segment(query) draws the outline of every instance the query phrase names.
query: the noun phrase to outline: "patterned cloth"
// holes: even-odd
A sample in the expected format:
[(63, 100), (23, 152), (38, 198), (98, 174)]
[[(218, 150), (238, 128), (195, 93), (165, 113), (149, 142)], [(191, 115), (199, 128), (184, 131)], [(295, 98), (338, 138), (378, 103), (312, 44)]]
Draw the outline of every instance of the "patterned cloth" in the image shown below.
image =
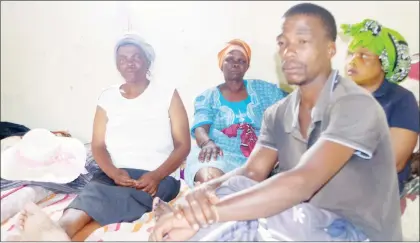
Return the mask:
[(189, 186), (193, 186), (194, 178), (198, 170), (204, 167), (212, 167), (217, 168), (226, 173), (244, 164), (247, 158), (241, 151), (241, 135), (244, 131), (234, 137), (229, 137), (221, 131), (235, 124), (246, 122), (253, 128), (257, 137), (258, 137), (263, 117), (264, 112), (267, 108), (288, 95), (274, 84), (260, 80), (244, 80), (248, 95), (249, 102), (246, 102), (245, 113), (243, 119), (238, 118), (235, 102), (226, 102), (218, 87), (215, 87), (207, 90), (195, 99), (195, 111), (193, 124), (191, 130), (192, 137), (195, 138), (195, 129), (204, 125), (210, 125), (209, 136), (223, 151), (223, 157), (206, 163), (202, 163), (198, 161), (198, 155), (201, 149), (197, 146), (193, 146), (189, 155), (186, 160), (185, 179)]
[(229, 137), (236, 137), (239, 131), (237, 130), (242, 130), (242, 132), (240, 136), (241, 140), (241, 144), (240, 149), (243, 155), (248, 158), (256, 144), (257, 140), (257, 137), (254, 129), (251, 125), (244, 123), (241, 124), (235, 124), (229, 127), (222, 130), (222, 132), (228, 136)]
[(357, 24), (345, 24), (341, 25), (341, 29), (345, 32), (343, 33), (354, 38), (353, 39), (349, 46), (349, 50), (353, 51), (359, 47), (363, 47), (368, 49), (372, 52), (379, 56), (382, 64), (382, 68), (386, 75), (386, 79), (392, 82), (400, 82), (406, 78), (410, 70), (411, 59), (407, 42), (397, 31), (384, 27), (375, 20), (367, 19)]
[(420, 187), (420, 180), (419, 176), (416, 177), (410, 180), (405, 184), (403, 192), (401, 193), (401, 197), (405, 197), (405, 196), (413, 194), (415, 195), (419, 195)]

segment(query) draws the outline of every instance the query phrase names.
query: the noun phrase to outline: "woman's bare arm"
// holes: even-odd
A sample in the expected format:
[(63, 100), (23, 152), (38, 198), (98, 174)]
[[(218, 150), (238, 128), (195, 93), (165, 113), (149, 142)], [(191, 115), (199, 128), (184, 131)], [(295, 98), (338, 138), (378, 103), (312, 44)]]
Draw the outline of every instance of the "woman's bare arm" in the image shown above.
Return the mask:
[(210, 125), (204, 125), (200, 127), (197, 127), (194, 132), (196, 138), (196, 142), (198, 146), (199, 146), (210, 139), (209, 135)]
[(167, 159), (160, 167), (156, 169), (157, 174), (158, 174), (163, 178), (169, 175), (179, 168), (182, 163), (188, 155), (190, 151), (191, 145), (191, 141), (189, 131), (189, 125), (187, 113), (178, 92), (175, 89), (169, 110), (169, 114), (171, 122), (171, 128), (173, 141), (174, 145), (174, 149)]
[(390, 129), (391, 138), (393, 147), (394, 155), (396, 158), (397, 173), (403, 170), (412, 154), (417, 142), (418, 137), (419, 135), (415, 132), (407, 129), (392, 127)]
[(113, 164), (111, 160), (110, 156), (106, 148), (105, 141), (105, 136), (107, 120), (107, 116), (105, 110), (99, 106), (97, 107), (94, 120), (92, 140), (92, 153), (95, 160), (98, 165), (102, 170), (107, 175), (112, 178), (115, 173), (117, 172), (117, 168)]

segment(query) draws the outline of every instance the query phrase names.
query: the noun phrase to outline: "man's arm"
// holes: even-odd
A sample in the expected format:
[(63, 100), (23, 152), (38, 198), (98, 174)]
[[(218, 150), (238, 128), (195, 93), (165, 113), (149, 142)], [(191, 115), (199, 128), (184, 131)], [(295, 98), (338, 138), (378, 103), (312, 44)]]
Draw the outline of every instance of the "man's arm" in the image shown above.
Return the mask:
[(162, 179), (167, 176), (174, 172), (180, 166), (187, 156), (190, 151), (191, 145), (191, 141), (189, 131), (189, 126), (188, 117), (185, 108), (181, 99), (178, 92), (175, 90), (172, 98), (171, 103), (169, 110), (169, 114), (171, 123), (171, 129), (174, 146), (174, 149), (165, 162), (159, 167), (156, 170), (157, 173)]
[(321, 139), (316, 142), (302, 157), (297, 167), (292, 170), (278, 174), (250, 188), (224, 198), (216, 205), (220, 221), (232, 221), (249, 220), (272, 216), (308, 199), (340, 170), (354, 153), (354, 149), (328, 140)]
[(315, 143), (301, 158), (297, 166), (292, 170), (278, 174), (248, 189), (223, 198), (217, 203), (216, 208), (220, 221), (248, 220), (272, 216), (281, 212), (309, 199), (341, 169), (355, 153), (363, 158), (370, 158), (376, 149), (381, 137), (380, 130), (377, 126), (386, 126), (386, 121), (382, 109), (369, 97), (363, 96), (361, 97), (347, 97), (337, 101), (331, 111), (329, 124), (327, 128)]

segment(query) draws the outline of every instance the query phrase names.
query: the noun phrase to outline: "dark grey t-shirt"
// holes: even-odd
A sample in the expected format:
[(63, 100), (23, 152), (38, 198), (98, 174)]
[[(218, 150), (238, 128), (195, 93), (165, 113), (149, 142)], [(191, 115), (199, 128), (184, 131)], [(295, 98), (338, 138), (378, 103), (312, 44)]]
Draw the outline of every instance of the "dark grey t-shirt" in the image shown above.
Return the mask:
[(300, 132), (298, 118), (299, 105), (300, 101), (299, 92), (296, 90), (287, 97), (266, 110), (258, 142), (262, 146), (278, 150), (279, 172), (290, 170), (297, 165), (301, 157), (313, 143), (320, 139), (325, 139), (345, 145), (355, 149), (355, 153), (341, 170), (323, 187), (311, 198), (310, 203), (319, 207), (333, 212), (346, 218), (356, 225), (362, 228), (372, 241), (402, 241), (402, 235), (396, 166), (393, 153), (387, 121), (383, 109), (371, 95), (351, 81), (341, 77), (334, 71), (329, 78), (312, 112), (312, 121), (308, 131), (309, 139), (304, 139)]

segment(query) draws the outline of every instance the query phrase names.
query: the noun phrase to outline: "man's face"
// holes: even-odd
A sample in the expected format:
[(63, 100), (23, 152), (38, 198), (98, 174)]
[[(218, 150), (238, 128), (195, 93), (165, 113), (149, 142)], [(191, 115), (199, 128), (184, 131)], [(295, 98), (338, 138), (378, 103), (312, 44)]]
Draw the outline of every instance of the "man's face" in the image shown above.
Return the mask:
[(371, 85), (375, 83), (373, 82), (379, 81), (383, 81), (378, 79), (382, 74), (382, 68), (381, 63), (378, 56), (367, 49), (359, 47), (353, 51), (348, 51), (346, 62), (346, 72), (349, 77), (355, 82), (359, 85)]
[(279, 49), (279, 54), (282, 61), (282, 69), (288, 83), (294, 85), (303, 85), (312, 80), (324, 70), (331, 67), (331, 59), (335, 54), (336, 51), (334, 42), (328, 38), (327, 33), (322, 20), (318, 17), (310, 15), (299, 14), (285, 18), (282, 27), (282, 32), (277, 38), (277, 42)]

